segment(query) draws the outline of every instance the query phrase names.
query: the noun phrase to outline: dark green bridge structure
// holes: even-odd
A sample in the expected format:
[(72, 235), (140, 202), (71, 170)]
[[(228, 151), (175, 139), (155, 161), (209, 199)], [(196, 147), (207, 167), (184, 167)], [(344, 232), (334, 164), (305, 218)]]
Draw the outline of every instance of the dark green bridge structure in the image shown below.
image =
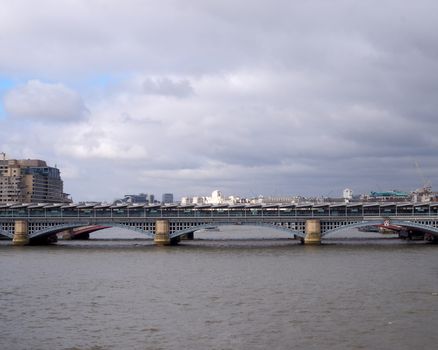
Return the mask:
[(48, 242), (60, 232), (91, 232), (110, 227), (119, 227), (139, 232), (154, 240), (156, 244), (177, 244), (182, 237), (193, 238), (193, 233), (198, 230), (214, 226), (227, 225), (252, 225), (265, 226), (287, 232), (293, 237), (301, 239), (303, 243), (310, 244), (321, 243), (321, 239), (332, 233), (343, 229), (379, 225), (422, 234), (426, 240), (438, 241), (438, 203), (411, 203), (405, 202), (395, 203), (381, 202), (379, 203), (320, 203), (271, 205), (263, 204), (211, 205), (85, 205), (43, 204), (8, 204), (0, 205), (0, 235), (12, 240), (15, 245), (25, 245), (35, 243)]

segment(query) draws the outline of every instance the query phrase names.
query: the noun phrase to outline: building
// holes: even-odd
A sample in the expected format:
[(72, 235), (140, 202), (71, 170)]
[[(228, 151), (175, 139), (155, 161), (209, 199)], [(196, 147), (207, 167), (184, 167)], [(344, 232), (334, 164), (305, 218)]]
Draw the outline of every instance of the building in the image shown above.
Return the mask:
[(208, 204), (215, 205), (227, 204), (231, 205), (239, 203), (249, 203), (249, 200), (242, 198), (238, 196), (231, 196), (225, 197), (220, 190), (216, 190), (212, 192), (211, 196), (188, 196), (182, 197), (180, 203), (183, 205), (189, 205), (193, 204), (198, 205)]
[(199, 205), (206, 204), (214, 204), (212, 205), (222, 204), (226, 203), (226, 199), (223, 196), (221, 191), (217, 190), (215, 190), (214, 192), (213, 190), (211, 197), (205, 196), (190, 196), (182, 197), (181, 199), (181, 203), (182, 205), (195, 204)]
[(169, 204), (174, 202), (173, 195), (172, 193), (165, 193), (163, 194), (162, 195), (162, 204)]
[(47, 166), (46, 162), (42, 160), (32, 159), (23, 160), (7, 159), (3, 153), (3, 158), (0, 162), (0, 203), (66, 203), (70, 202), (68, 195), (63, 192), (63, 182), (61, 178), (59, 169)]
[(213, 190), (211, 197), (207, 197), (207, 203), (216, 205), (225, 203), (225, 199), (220, 190), (215, 190), (214, 192)]
[(404, 201), (409, 201), (410, 199), (410, 194), (406, 192), (395, 190), (391, 190), (393, 191), (381, 191), (377, 192), (375, 191), (371, 191), (369, 196), (368, 197), (369, 200), (376, 201), (391, 201), (395, 202)]
[(301, 198), (302, 197), (296, 196), (268, 196), (258, 195), (260, 196), (250, 199), (250, 202), (254, 204), (285, 204), (296, 203), (300, 202)]
[(193, 204), (200, 205), (208, 203), (207, 201), (207, 197), (199, 196), (184, 196), (186, 197), (182, 197), (180, 203), (183, 205), (188, 205)]
[(113, 204), (152, 204), (156, 203), (154, 194), (149, 194), (141, 193), (139, 194), (130, 194), (124, 195), (124, 198), (120, 199), (116, 199)]

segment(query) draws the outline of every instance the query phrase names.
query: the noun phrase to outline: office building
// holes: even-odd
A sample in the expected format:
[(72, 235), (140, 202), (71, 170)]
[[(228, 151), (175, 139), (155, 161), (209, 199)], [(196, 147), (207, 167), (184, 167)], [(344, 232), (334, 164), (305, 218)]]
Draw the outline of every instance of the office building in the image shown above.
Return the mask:
[(0, 160), (0, 203), (65, 203), (70, 202), (68, 195), (63, 192), (63, 182), (61, 178), (59, 169), (47, 166), (46, 162), (42, 160), (30, 159), (25, 160), (7, 159), (3, 153), (3, 159)]

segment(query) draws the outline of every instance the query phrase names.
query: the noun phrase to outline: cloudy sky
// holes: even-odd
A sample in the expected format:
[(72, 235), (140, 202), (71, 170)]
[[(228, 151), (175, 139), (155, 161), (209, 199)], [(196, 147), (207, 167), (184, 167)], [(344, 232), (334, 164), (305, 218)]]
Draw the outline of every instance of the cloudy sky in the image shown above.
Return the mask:
[(0, 0), (0, 152), (6, 152), (9, 158), (39, 158), (59, 167), (63, 175), (65, 191), (72, 194), (74, 200), (111, 200), (129, 193), (155, 193), (172, 192), (176, 195), (206, 195), (219, 188), (227, 195), (340, 195), (343, 188), (350, 187), (357, 193), (391, 189), (412, 190), (421, 186), (425, 178), (438, 187), (438, 4), (436, 0), (401, 1), (397, 0), (283, 0), (162, 0), (158, 1), (136, 0)]

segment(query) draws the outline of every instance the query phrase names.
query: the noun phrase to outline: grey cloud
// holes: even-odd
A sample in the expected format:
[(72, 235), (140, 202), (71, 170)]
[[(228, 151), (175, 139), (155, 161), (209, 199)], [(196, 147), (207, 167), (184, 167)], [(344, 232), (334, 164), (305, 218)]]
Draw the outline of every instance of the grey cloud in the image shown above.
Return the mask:
[[(221, 186), (225, 192), (239, 194), (264, 193), (337, 194), (345, 185), (366, 192), (377, 187), (413, 189), (419, 184), (412, 165), (416, 159), (437, 185), (438, 83), (438, 42), (437, 1), (402, 2), (398, 0), (371, 1), (320, 0), (298, 1), (173, 1), (151, 2), (128, 0), (122, 4), (114, 1), (103, 7), (96, 2), (83, 1), (80, 6), (41, 1), (34, 5), (18, 0), (3, 8), (0, 17), (0, 71), (21, 76), (30, 75), (57, 81), (88, 81), (90, 73), (124, 76), (127, 80), (107, 93), (91, 97), (86, 88), (81, 92), (90, 107), (90, 117), (76, 125), (47, 126), (37, 131), (43, 136), (59, 133), (55, 141), (58, 154), (74, 164), (90, 167), (90, 172), (109, 174), (99, 186), (109, 188), (110, 183), (129, 184), (129, 191), (183, 190), (193, 194)], [(30, 87), (5, 95), (6, 112), (12, 116), (47, 118), (63, 115), (69, 121), (84, 112), (84, 103), (76, 93), (65, 91), (65, 86), (39, 87), (39, 98), (32, 96)], [(12, 136), (18, 133), (8, 118), (8, 123), (0, 120), (1, 149), (14, 142)], [(39, 148), (42, 155), (54, 146), (23, 138), (25, 149)], [(124, 163), (125, 173), (113, 173), (115, 161)], [(64, 104), (47, 103), (40, 97), (52, 95)], [(84, 194), (83, 186), (75, 185), (74, 190)], [(35, 12), (33, 6), (51, 10)]]
[(122, 112), (120, 116), (120, 121), (125, 124), (155, 125), (159, 125), (163, 123), (159, 120), (143, 116), (132, 116), (128, 113), (124, 112)]
[(175, 97), (182, 98), (188, 97), (194, 94), (194, 90), (190, 83), (187, 79), (175, 80), (165, 77), (163, 78), (147, 78), (143, 83), (143, 90), (146, 94), (167, 96), (171, 96)]
[[(237, 69), (246, 66), (279, 64), (305, 68), (326, 67), (325, 62), (336, 62), (343, 53), (349, 55), (356, 46), (349, 44), (362, 40), (369, 41), (383, 50), (395, 41), (403, 42), (406, 37), (418, 45), (418, 39), (435, 32), (432, 15), (436, 9), (435, 1), (418, 1), (418, 5), (404, 4), (394, 0), (358, 2), (354, 1), (238, 1), (185, 1), (183, 5), (178, 1), (166, 1), (158, 3), (130, 0), (120, 3), (109, 1), (109, 5), (104, 7), (95, 2), (85, 1), (82, 6), (67, 7), (63, 4), (43, 1), (33, 4), (18, 0), (12, 5), (5, 7), (0, 25), (0, 32), (13, 34), (4, 37), (4, 49), (0, 64), (8, 70), (31, 70), (47, 74), (65, 75), (65, 63), (68, 62), (69, 74), (112, 70), (127, 71), (149, 71), (153, 74), (172, 73), (202, 74)], [(13, 36), (21, 36), (22, 41), (13, 40)], [(51, 11), (36, 11), (47, 7)], [(422, 16), (426, 18), (425, 25), (421, 21)]]

